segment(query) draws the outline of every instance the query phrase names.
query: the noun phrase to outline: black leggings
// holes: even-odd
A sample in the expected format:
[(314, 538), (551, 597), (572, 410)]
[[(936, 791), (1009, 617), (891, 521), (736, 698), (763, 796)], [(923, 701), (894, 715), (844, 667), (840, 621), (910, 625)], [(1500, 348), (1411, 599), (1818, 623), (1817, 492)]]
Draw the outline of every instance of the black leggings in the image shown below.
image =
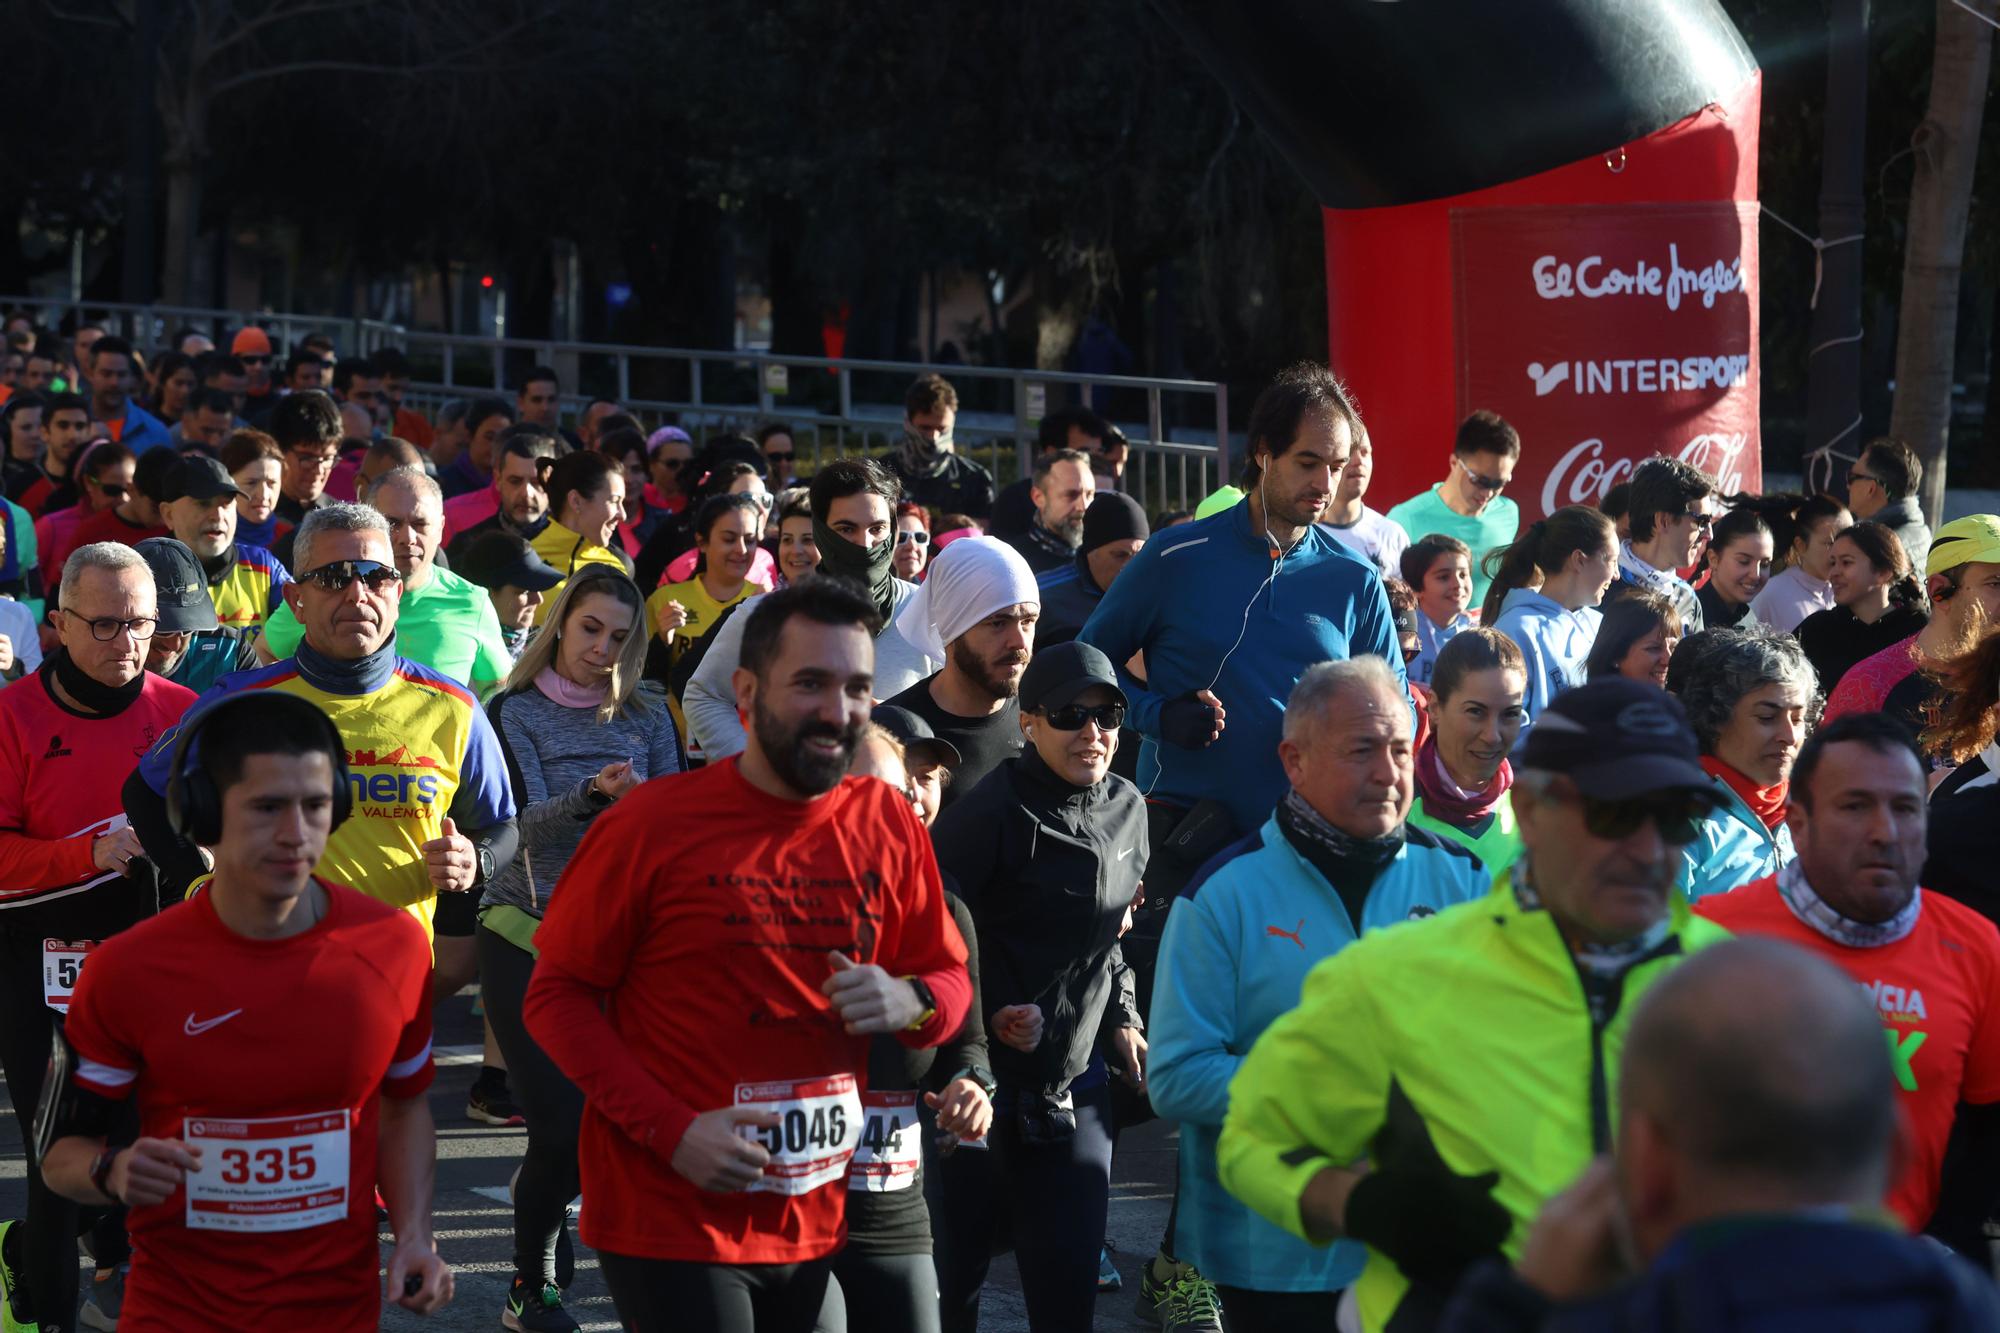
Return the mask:
[(1222, 1286), (1218, 1288), (1226, 1323), (1232, 1333), (1301, 1333), (1306, 1330), (1325, 1330), (1330, 1333), (1336, 1328), (1341, 1292), (1269, 1292)]
[[(833, 1269), (846, 1314), (847, 1326), (861, 1333), (938, 1333), (940, 1328), (937, 1271), (930, 1253), (884, 1255), (857, 1253), (849, 1247), (834, 1257)], [(832, 1333), (823, 1321), (817, 1333)]]
[[(53, 1017), (43, 994), (42, 933), (0, 927), (0, 1068), (24, 1138), (30, 1138), (53, 1042)], [(44, 1330), (74, 1330), (80, 1291), (76, 1244), (84, 1214), (78, 1205), (46, 1188), (31, 1149), (26, 1154), (27, 1195), (25, 1221), (21, 1228), (20, 1278), (28, 1298), (20, 1314), (38, 1321)]]
[(532, 956), (482, 925), (475, 934), (486, 1017), (509, 1067), (511, 1087), (526, 1120), (527, 1144), (514, 1192), (515, 1266), (519, 1274), (536, 1285), (557, 1281), (556, 1254), (569, 1203), (580, 1192), (578, 1141), (584, 1098), (529, 1034), (522, 1020), (523, 1002), (535, 962)]
[(1074, 1096), (1076, 1131), (1061, 1144), (1033, 1145), (1021, 1142), (1009, 1092), (1004, 1088), (997, 1102), (988, 1153), (957, 1151), (940, 1166), (942, 1207), (932, 1216), (938, 1233), (943, 1320), (947, 1333), (972, 1333), (976, 1329), (979, 1292), (986, 1279), (994, 1238), (1010, 1228), (1032, 1333), (1090, 1333), (1096, 1296), (1098, 1264), (1107, 1219), (1112, 1155), (1109, 1087), (1103, 1084)]
[[(838, 1303), (824, 1302), (830, 1280), (830, 1259), (790, 1265), (728, 1265), (627, 1257), (599, 1250), (599, 1265), (626, 1333), (664, 1333), (698, 1329), (706, 1333), (812, 1333), (826, 1303), (829, 1317), (837, 1320)], [(844, 1333), (843, 1323), (820, 1324), (832, 1333)]]

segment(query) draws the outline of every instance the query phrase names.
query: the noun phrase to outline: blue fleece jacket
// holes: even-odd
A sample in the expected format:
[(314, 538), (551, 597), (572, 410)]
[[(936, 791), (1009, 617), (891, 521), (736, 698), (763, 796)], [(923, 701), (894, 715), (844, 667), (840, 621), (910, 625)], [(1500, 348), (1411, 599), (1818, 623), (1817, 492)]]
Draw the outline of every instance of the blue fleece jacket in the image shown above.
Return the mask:
[(1240, 855), (1207, 873), (1196, 894), (1173, 902), (1160, 951), (1149, 1030), (1148, 1083), (1151, 1102), (1160, 1115), (1181, 1121), (1179, 1218), (1175, 1232), (1176, 1255), (1219, 1283), (1263, 1291), (1335, 1291), (1352, 1283), (1366, 1261), (1366, 1247), (1347, 1241), (1330, 1247), (1310, 1245), (1264, 1219), (1230, 1194), (1217, 1178), (1216, 1144), (1227, 1109), (1230, 1083), (1252, 1045), (1271, 1022), (1298, 1005), (1306, 972), (1365, 932), (1381, 929), (1486, 895), (1492, 875), (1461, 847), (1412, 828), (1405, 845), (1368, 888), (1359, 928), (1324, 875), (1294, 849), (1272, 817)]
[(1584, 682), (1586, 660), (1602, 621), (1601, 611), (1592, 607), (1571, 611), (1534, 589), (1516, 588), (1508, 593), (1493, 627), (1512, 639), (1525, 655), (1527, 682), (1523, 703), (1529, 725), (1558, 693)]
[(1796, 854), (1788, 825), (1782, 822), (1774, 830), (1768, 829), (1728, 784), (1711, 775), (1710, 781), (1719, 804), (1701, 825), (1695, 841), (1683, 848), (1683, 867), (1678, 881), (1690, 902), (1712, 894), (1724, 893), (1773, 874), (1794, 859)]
[[(1404, 673), (1387, 598), (1374, 567), (1313, 526), (1280, 563), (1273, 560), (1263, 534), (1252, 531), (1247, 500), (1217, 514), (1154, 536), (1111, 585), (1079, 636), (1118, 664), (1119, 682), (1129, 701), (1127, 725), (1143, 735), (1137, 784), (1147, 796), (1185, 807), (1210, 797), (1226, 805), (1238, 830), (1252, 830), (1268, 816), (1289, 789), (1277, 756), (1285, 702), (1304, 669), (1319, 662), (1372, 654), (1385, 658), (1400, 683)], [(1211, 687), (1226, 711), (1224, 734), (1207, 748), (1185, 749), (1160, 742), (1161, 709), (1169, 700)], [(1124, 664), (1144, 650), (1146, 681), (1133, 677)]]

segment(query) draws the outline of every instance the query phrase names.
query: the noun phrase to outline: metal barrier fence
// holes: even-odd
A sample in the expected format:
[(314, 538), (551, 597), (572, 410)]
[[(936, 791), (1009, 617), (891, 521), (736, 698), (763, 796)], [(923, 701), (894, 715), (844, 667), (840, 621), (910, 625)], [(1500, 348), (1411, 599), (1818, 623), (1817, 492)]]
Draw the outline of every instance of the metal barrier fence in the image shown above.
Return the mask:
[(1123, 487), (1150, 510), (1190, 509), (1231, 475), (1227, 386), (1214, 382), (952, 365), (444, 334), (374, 320), (264, 311), (250, 314), (213, 308), (85, 302), (0, 295), (0, 309), (25, 312), (49, 329), (71, 316), (96, 322), (145, 348), (156, 348), (180, 329), (198, 330), (223, 347), (233, 330), (255, 322), (284, 350), (309, 333), (325, 333), (344, 353), (364, 356), (389, 345), (403, 349), (413, 368), (406, 402), (423, 407), (498, 392), (508, 397), (531, 366), (546, 365), (558, 370), (565, 413), (576, 414), (594, 399), (608, 399), (645, 418), (670, 417), (697, 438), (773, 422), (791, 427), (803, 474), (825, 459), (892, 448), (902, 432), (902, 394), (914, 377), (932, 371), (949, 378), (961, 398), (955, 433), (960, 451), (985, 462), (1001, 485), (1028, 472), (1040, 419), (1068, 405), (1087, 402), (1124, 431), (1131, 445)]

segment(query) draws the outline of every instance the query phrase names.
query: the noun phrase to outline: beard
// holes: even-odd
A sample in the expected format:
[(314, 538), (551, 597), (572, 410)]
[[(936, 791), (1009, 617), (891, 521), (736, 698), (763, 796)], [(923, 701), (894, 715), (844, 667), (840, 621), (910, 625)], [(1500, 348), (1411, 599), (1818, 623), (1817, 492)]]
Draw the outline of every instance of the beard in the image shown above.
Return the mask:
[[(775, 773), (788, 787), (811, 796), (819, 796), (837, 786), (846, 773), (859, 739), (858, 723), (842, 728), (815, 719), (793, 729), (763, 707), (761, 700), (753, 704), (753, 727), (760, 749)], [(839, 740), (838, 752), (827, 756), (811, 748), (806, 742), (824, 737)]]
[(953, 641), (948, 650), (954, 665), (972, 682), (991, 698), (1000, 699), (1014, 697), (1018, 691), (1018, 679), (1002, 677), (999, 667), (1016, 663), (1025, 663), (1028, 659), (1026, 653), (1014, 653), (1001, 663), (990, 663), (981, 657), (962, 636)]

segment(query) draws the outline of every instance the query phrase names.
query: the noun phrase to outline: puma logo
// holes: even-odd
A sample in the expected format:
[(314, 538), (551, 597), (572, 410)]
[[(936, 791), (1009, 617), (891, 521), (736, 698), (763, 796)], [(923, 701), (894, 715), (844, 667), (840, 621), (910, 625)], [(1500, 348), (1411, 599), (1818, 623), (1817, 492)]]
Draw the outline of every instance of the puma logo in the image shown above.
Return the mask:
[(1301, 918), (1294, 929), (1288, 931), (1276, 925), (1267, 926), (1267, 936), (1289, 939), (1300, 947), (1303, 952), (1304, 948), (1301, 935), (1305, 919)]
[(1540, 362), (1531, 362), (1526, 368), (1528, 375), (1536, 382), (1536, 397), (1544, 397), (1569, 379), (1569, 365), (1566, 360), (1545, 369)]

